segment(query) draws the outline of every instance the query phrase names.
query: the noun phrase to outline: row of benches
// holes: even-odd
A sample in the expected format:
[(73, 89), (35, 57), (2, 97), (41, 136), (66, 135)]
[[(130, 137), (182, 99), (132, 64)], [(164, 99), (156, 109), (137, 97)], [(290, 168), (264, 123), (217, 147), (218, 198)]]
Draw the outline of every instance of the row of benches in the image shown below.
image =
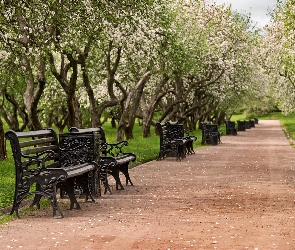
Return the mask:
[[(116, 189), (124, 189), (119, 176), (120, 171), (125, 176), (125, 180), (126, 185), (133, 184), (130, 178), (128, 169), (129, 163), (136, 160), (136, 154), (123, 152), (123, 147), (128, 145), (127, 140), (112, 144), (107, 142), (104, 131), (101, 127), (82, 129), (71, 127), (68, 133), (57, 135), (53, 129), (46, 129), (35, 131), (24, 132), (6, 131), (5, 136), (10, 142), (14, 158), (16, 179), (14, 199), (11, 214), (15, 212), (17, 217), (19, 217), (19, 207), (21, 202), (29, 195), (34, 195), (33, 205), (40, 207), (40, 199), (43, 196), (49, 199), (53, 208), (53, 217), (64, 217), (57, 203), (57, 189), (61, 189), (61, 198), (66, 193), (70, 200), (70, 209), (77, 208), (81, 208), (74, 193), (78, 187), (84, 192), (86, 202), (90, 197), (93, 202), (94, 196), (101, 196), (101, 182), (104, 186), (104, 193), (111, 192), (107, 177), (109, 174), (113, 176), (116, 182)], [(190, 130), (185, 130), (183, 124), (176, 122), (157, 122), (156, 127), (160, 136), (160, 148), (157, 160), (161, 160), (169, 156), (175, 156), (178, 161), (190, 154), (194, 154), (193, 142), (197, 140), (197, 136), (189, 136)], [(202, 139), (201, 144), (206, 144), (216, 145), (221, 142), (221, 137), (222, 133), (218, 129), (218, 125), (204, 122), (199, 125), (202, 130)], [(234, 122), (226, 121), (226, 135), (231, 134), (236, 135), (237, 131), (242, 131), (255, 125), (259, 120), (238, 122), (237, 128)], [(36, 189), (31, 188), (36, 183)]]
[(258, 118), (254, 118), (253, 120), (246, 120), (242, 121), (238, 120), (237, 122), (237, 126), (235, 122), (228, 120), (225, 122), (226, 128), (226, 135), (237, 135), (237, 132), (240, 131), (246, 131), (246, 129), (252, 129), (250, 128), (255, 127), (255, 124), (258, 124)]
[[(157, 160), (161, 160), (169, 156), (175, 156), (178, 161), (186, 157), (186, 155), (195, 153), (193, 149), (193, 142), (198, 138), (195, 136), (190, 136), (189, 134), (192, 130), (185, 130), (183, 124), (177, 122), (171, 122), (158, 122), (156, 125), (157, 131), (159, 132), (160, 140), (160, 148)], [(206, 144), (216, 145), (221, 142), (221, 137), (222, 133), (218, 129), (218, 125), (204, 122), (200, 126), (202, 130), (202, 139), (201, 144)]]
[(119, 177), (119, 172), (124, 173), (126, 180), (126, 185), (129, 183), (133, 185), (129, 175), (128, 166), (130, 162), (136, 160), (136, 156), (132, 153), (124, 153), (122, 149), (129, 144), (127, 141), (111, 144), (106, 142), (105, 134), (102, 128), (97, 128), (83, 129), (71, 128), (70, 133), (60, 134), (59, 138), (53, 129), (46, 129), (35, 131), (24, 132), (6, 131), (5, 136), (10, 142), (15, 164), (15, 177), (16, 175), (14, 201), (10, 215), (15, 212), (19, 219), (19, 208), (20, 204), (27, 196), (34, 195), (32, 206), (36, 205), (40, 209), (40, 200), (42, 196), (47, 197), (50, 201), (53, 208), (53, 217), (64, 217), (58, 205), (57, 198), (57, 189), (61, 189), (61, 194), (66, 193), (70, 200), (70, 209), (77, 208), (79, 210), (80, 206), (76, 198), (75, 191), (78, 185), (82, 189), (85, 194), (86, 202), (89, 197), (94, 201), (93, 196), (100, 196), (101, 192), (100, 182), (102, 182), (106, 191), (111, 192), (108, 182), (107, 175), (110, 174), (116, 179), (116, 189), (124, 189)]
[[(176, 159), (179, 160), (183, 159), (187, 154), (194, 154), (193, 143), (198, 137), (188, 135), (190, 131), (185, 131), (183, 124), (176, 122), (157, 122), (156, 127), (160, 136), (160, 149), (159, 154), (157, 160), (161, 160), (168, 156), (176, 156)], [(202, 139), (201, 143), (202, 145), (206, 143), (212, 145), (216, 145), (221, 143), (221, 137), (222, 133), (219, 129), (218, 124), (212, 124), (208, 122), (200, 122), (200, 128), (202, 131)], [(244, 121), (237, 121), (237, 127), (234, 121), (226, 121), (226, 135), (237, 135), (237, 131), (245, 131), (245, 130), (255, 126), (255, 124), (258, 124), (258, 119), (254, 117), (254, 120)]]

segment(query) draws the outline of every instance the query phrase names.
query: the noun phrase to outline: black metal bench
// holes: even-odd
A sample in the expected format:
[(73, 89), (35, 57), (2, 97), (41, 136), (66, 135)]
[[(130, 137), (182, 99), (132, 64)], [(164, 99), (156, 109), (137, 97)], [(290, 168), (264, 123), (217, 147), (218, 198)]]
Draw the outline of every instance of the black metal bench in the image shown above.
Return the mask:
[[(16, 215), (19, 219), (19, 208), (20, 204), (27, 196), (34, 195), (34, 200), (31, 206), (35, 205), (40, 209), (40, 199), (43, 196), (49, 199), (53, 208), (53, 217), (64, 217), (58, 205), (56, 194), (56, 189), (61, 186), (67, 193), (70, 199), (70, 209), (74, 208), (74, 204), (78, 210), (81, 207), (77, 201), (74, 191), (74, 185), (78, 178), (81, 177), (81, 183), (84, 183), (87, 194), (91, 196), (91, 192), (88, 178), (89, 172), (94, 173), (98, 167), (95, 162), (88, 162), (87, 153), (87, 149), (81, 145), (76, 148), (66, 148), (60, 149), (56, 133), (51, 129), (46, 129), (37, 131), (21, 132), (17, 132), (10, 130), (5, 133), (5, 136), (10, 142), (15, 164), (15, 189), (13, 206), (10, 214), (16, 213)], [(69, 159), (80, 158), (81, 164), (76, 164), (77, 160), (73, 162)], [(56, 216), (57, 210), (61, 216)], [(36, 189), (32, 188), (36, 183)]]
[(98, 156), (96, 161), (100, 167), (99, 176), (100, 181), (102, 182), (105, 188), (104, 194), (108, 191), (112, 193), (109, 186), (107, 178), (107, 174), (111, 174), (114, 178), (116, 182), (116, 190), (120, 189), (124, 189), (119, 177), (119, 173), (122, 172), (125, 177), (126, 183), (126, 187), (130, 182), (130, 185), (133, 185), (129, 173), (129, 163), (136, 161), (136, 154), (123, 152), (123, 147), (128, 146), (128, 141), (124, 140), (120, 142), (116, 143), (107, 143), (104, 131), (102, 127), (81, 129), (75, 127), (71, 127), (70, 132), (71, 136), (79, 136), (82, 134), (88, 134), (94, 137), (95, 146)]
[(238, 126), (238, 131), (246, 131), (246, 121), (242, 121), (238, 120), (237, 122)]
[(160, 148), (157, 160), (161, 160), (169, 156), (176, 156), (176, 159), (179, 160), (183, 159), (187, 154), (194, 154), (193, 143), (198, 137), (188, 135), (190, 134), (191, 130), (185, 130), (183, 124), (177, 122), (161, 122), (163, 123), (157, 122), (156, 127), (159, 133), (160, 137)]
[(254, 123), (257, 124), (258, 124), (258, 120), (259, 121), (257, 117), (254, 118)]
[(219, 143), (221, 143), (221, 138), (222, 132), (218, 130), (218, 125), (216, 124), (212, 124), (204, 122), (202, 124), (202, 139), (201, 144), (205, 144), (206, 143), (212, 145), (216, 145)]
[(255, 120), (250, 120), (248, 121), (250, 125), (250, 128), (255, 127)]
[(237, 135), (237, 130), (238, 130), (236, 126), (235, 122), (228, 120), (225, 121), (226, 129), (226, 135)]

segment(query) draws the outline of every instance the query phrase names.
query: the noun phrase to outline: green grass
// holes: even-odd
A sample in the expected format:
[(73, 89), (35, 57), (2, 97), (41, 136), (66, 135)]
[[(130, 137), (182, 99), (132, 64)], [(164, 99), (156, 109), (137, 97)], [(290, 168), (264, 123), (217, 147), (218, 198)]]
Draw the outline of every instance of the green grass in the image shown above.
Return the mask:
[(9, 158), (3, 161), (1, 161), (0, 172), (0, 177), (1, 175), (0, 182), (0, 208), (2, 208), (10, 205), (13, 203), (14, 191), (15, 176), (14, 173), (14, 165), (12, 157), (9, 157)]

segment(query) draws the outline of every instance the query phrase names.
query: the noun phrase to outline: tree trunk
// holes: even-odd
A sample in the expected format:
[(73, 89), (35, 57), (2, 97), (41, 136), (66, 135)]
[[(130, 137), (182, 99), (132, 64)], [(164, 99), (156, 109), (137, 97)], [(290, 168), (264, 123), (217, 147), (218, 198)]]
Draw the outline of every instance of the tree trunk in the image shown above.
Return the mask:
[(0, 117), (0, 160), (4, 160), (7, 156), (6, 151), (6, 146), (5, 142), (4, 129), (2, 120)]
[[(79, 102), (75, 95), (76, 87), (78, 76), (78, 64), (77, 60), (75, 60), (71, 54), (67, 54), (68, 63), (65, 63), (66, 59), (64, 54), (61, 54), (60, 72), (58, 72), (55, 64), (55, 60), (53, 55), (51, 53), (50, 57), (50, 61), (51, 71), (64, 90), (67, 95), (67, 106), (68, 110), (67, 123), (69, 127), (75, 126), (81, 128), (82, 126), (82, 120), (80, 107)], [(68, 81), (68, 75), (70, 75), (70, 79)], [(71, 68), (71, 75), (69, 72)]]
[(26, 91), (25, 92), (23, 96), (26, 109), (28, 113), (29, 123), (30, 121), (29, 128), (31, 130), (38, 130), (43, 128), (41, 127), (43, 127), (39, 118), (38, 111), (37, 107), (40, 99), (45, 87), (45, 61), (41, 57), (39, 62), (37, 75), (36, 77), (38, 82), (36, 83), (34, 82), (33, 71), (30, 64), (29, 60), (25, 57), (23, 57), (22, 60), (26, 72), (28, 76), (27, 85)]
[(114, 117), (112, 115), (111, 120), (111, 126), (112, 128), (116, 128), (116, 122)]
[(164, 85), (168, 83), (169, 77), (165, 75), (162, 81), (158, 84), (157, 85), (156, 89), (152, 97), (149, 105), (145, 98), (144, 94), (142, 95), (141, 102), (143, 111), (142, 128), (143, 137), (146, 138), (151, 136), (151, 130), (150, 128), (155, 110), (157, 108), (158, 104), (161, 99), (167, 92), (163, 89)]
[(217, 119), (217, 123), (219, 126), (225, 122), (225, 115), (226, 115), (224, 111), (220, 111), (218, 116)]
[(151, 71), (146, 71), (146, 72), (143, 77), (139, 80), (134, 89), (136, 90), (130, 92), (124, 104), (124, 106), (121, 117), (119, 123), (117, 137), (117, 141), (120, 141), (124, 139), (124, 134), (125, 132), (126, 139), (133, 139), (133, 130), (136, 118), (136, 112), (139, 106), (144, 87), (149, 80), (151, 76)]

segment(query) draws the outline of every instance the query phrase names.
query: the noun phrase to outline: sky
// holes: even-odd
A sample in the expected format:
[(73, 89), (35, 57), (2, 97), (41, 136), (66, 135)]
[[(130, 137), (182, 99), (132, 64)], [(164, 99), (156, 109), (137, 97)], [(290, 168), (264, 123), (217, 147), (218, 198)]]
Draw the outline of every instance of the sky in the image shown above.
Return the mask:
[(257, 26), (257, 27), (261, 28), (268, 23), (269, 23), (270, 19), (269, 14), (268, 16), (269, 10), (268, 12), (269, 9), (273, 10), (276, 5), (276, 0), (216, 0), (217, 3), (222, 4), (224, 3), (229, 5), (230, 4), (232, 5), (232, 9), (237, 11), (242, 14), (251, 13), (251, 17), (253, 21)]

